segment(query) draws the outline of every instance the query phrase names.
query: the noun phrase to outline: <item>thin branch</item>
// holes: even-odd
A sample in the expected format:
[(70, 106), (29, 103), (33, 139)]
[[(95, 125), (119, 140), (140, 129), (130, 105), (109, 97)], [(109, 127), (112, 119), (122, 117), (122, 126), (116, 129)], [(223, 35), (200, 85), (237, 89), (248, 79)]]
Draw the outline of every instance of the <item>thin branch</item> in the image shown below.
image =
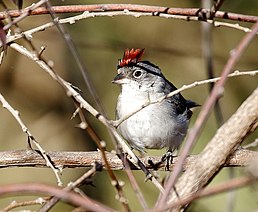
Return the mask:
[(75, 105), (76, 105), (81, 122), (79, 126), (82, 130), (86, 130), (86, 131), (93, 140), (97, 146), (101, 153), (103, 162), (104, 162), (104, 166), (105, 166), (108, 172), (109, 176), (111, 180), (111, 186), (112, 184), (115, 188), (116, 189), (119, 200), (125, 200), (123, 201), (119, 201), (121, 202), (123, 206), (125, 211), (130, 211), (130, 210), (127, 199), (124, 193), (123, 189), (114, 173), (111, 169), (110, 165), (108, 162), (105, 150), (106, 145), (105, 141), (101, 140), (97, 134), (93, 129), (91, 125), (87, 122), (86, 118), (83, 112), (76, 101), (74, 101)]
[(41, 205), (45, 203), (45, 201), (49, 198), (44, 198), (40, 197), (36, 199), (35, 200), (23, 201), (22, 202), (12, 201), (9, 205), (2, 209), (0, 210), (6, 212), (14, 209), (20, 207), (28, 206), (37, 205)]
[(59, 22), (54, 10), (52, 9), (53, 7), (48, 0), (46, 3), (46, 8), (48, 11), (56, 27), (59, 31), (64, 40), (76, 63), (84, 80), (86, 85), (89, 92), (93, 98), (96, 104), (99, 111), (104, 115), (105, 115), (105, 112), (102, 104), (95, 88), (90, 79), (90, 77), (88, 73), (89, 72), (85, 65), (85, 62), (83, 62), (79, 53), (69, 33), (65, 31), (65, 29), (63, 25)]
[(134, 191), (136, 196), (139, 200), (139, 201), (142, 206), (145, 212), (148, 208), (148, 206), (142, 193), (140, 189), (139, 185), (136, 180), (134, 174), (133, 176), (132, 168), (130, 166), (128, 161), (126, 157), (125, 156), (124, 164), (125, 170), (129, 179), (129, 180)]
[[(92, 13), (87, 12), (87, 11), (82, 14), (75, 16), (58, 20), (57, 18), (54, 22), (56, 23), (50, 22), (26, 31), (22, 33), (17, 33), (11, 36), (7, 36), (6, 44), (7, 42), (7, 44), (21, 38), (25, 35), (29, 37), (30, 37), (35, 33), (42, 31), (43, 31), (52, 27), (55, 26), (55, 23), (65, 24), (73, 24), (80, 20), (97, 17), (102, 17), (125, 16), (129, 16), (138, 17), (153, 16), (153, 13), (146, 13), (134, 12), (126, 10), (121, 10), (123, 11), (103, 12), (90, 12)], [(246, 32), (250, 32), (251, 30), (247, 27), (240, 26), (238, 23), (234, 24), (231, 23), (221, 22), (207, 19), (206, 22), (214, 26), (215, 27), (228, 27), (232, 28)], [(192, 20), (193, 21), (200, 21), (198, 17), (194, 17), (182, 16), (166, 14), (159, 14), (159, 17), (166, 18), (171, 18), (188, 21)], [(0, 44), (1, 48), (2, 44)]]
[(96, 201), (89, 198), (82, 197), (79, 195), (73, 192), (62, 189), (61, 188), (39, 183), (27, 183), (25, 184), (24, 184), (1, 185), (0, 194), (0, 196), (4, 195), (8, 195), (20, 193), (25, 194), (23, 193), (38, 194), (44, 194), (52, 196), (56, 196), (58, 198), (71, 204), (76, 206), (81, 207), (84, 209), (92, 211), (98, 211), (105, 212), (116, 211)]
[[(86, 181), (86, 179), (90, 179), (96, 172), (98, 168), (97, 166), (101, 165), (99, 164), (95, 163), (91, 163), (94, 164), (93, 167), (80, 177), (74, 182), (70, 182), (64, 189), (65, 191), (69, 191), (73, 190), (78, 187)], [(55, 196), (47, 200), (44, 205), (43, 205), (39, 211), (40, 212), (45, 212), (50, 210), (50, 209), (61, 199)]]
[[(201, 25), (202, 39), (202, 55), (204, 60), (205, 66), (205, 70), (208, 77), (208, 79), (214, 78), (214, 69), (212, 43), (212, 27), (211, 25), (206, 23), (207, 22), (203, 22)], [(215, 104), (214, 108), (214, 112), (218, 127), (220, 127), (224, 121), (220, 105), (218, 99)], [(214, 15), (219, 8), (222, 4), (224, 0), (222, 0), (214, 1), (211, 11), (211, 14), (209, 14), (210, 18), (212, 19)], [(212, 0), (202, 0), (202, 7), (205, 8), (210, 8), (212, 3)], [(214, 85), (214, 83), (210, 83), (209, 86), (209, 91), (210, 93)]]
[(2, 104), (4, 109), (5, 108), (6, 108), (16, 120), (20, 126), (23, 132), (27, 134), (28, 138), (29, 145), (31, 148), (30, 143), (31, 140), (36, 146), (39, 150), (41, 154), (44, 159), (47, 166), (51, 168), (54, 173), (57, 180), (59, 186), (62, 186), (62, 182), (60, 177), (59, 174), (59, 170), (53, 166), (53, 165), (49, 159), (47, 154), (46, 152), (40, 145), (36, 140), (29, 130), (23, 122), (20, 117), (19, 111), (15, 110), (5, 99), (0, 93), (0, 101)]
[[(52, 7), (53, 7), (49, 1), (47, 2), (46, 3), (46, 7), (49, 12), (52, 19), (56, 26), (66, 43), (71, 53), (75, 60), (86, 85), (89, 92), (93, 98), (96, 104), (98, 109), (103, 116), (106, 116), (106, 113), (100, 99), (94, 86), (91, 80), (90, 79), (89, 72), (81, 58), (81, 57), (69, 33), (66, 32), (64, 26), (57, 21), (58, 19), (55, 13), (52, 9)], [(79, 111), (79, 115), (83, 126), (88, 126), (84, 129), (83, 130), (87, 129), (86, 130), (91, 137), (95, 142), (101, 152), (105, 163), (103, 164), (107, 167), (108, 173), (112, 181), (112, 182), (116, 182), (115, 187), (119, 196), (119, 199), (126, 199), (122, 188), (119, 184), (117, 179), (113, 172), (111, 171), (108, 163), (107, 162), (105, 154), (103, 145), (104, 141), (101, 140), (97, 134), (93, 129), (87, 122), (85, 117), (82, 111), (80, 109)], [(108, 127), (106, 127), (113, 142), (113, 144), (117, 146), (113, 135), (110, 131)], [(125, 210), (129, 212), (129, 205), (124, 201), (122, 204)], [(77, 108), (79, 108), (78, 102), (77, 104)]]
[(212, 7), (211, 6), (210, 17), (208, 18), (213, 19), (216, 13), (221, 7), (224, 1), (225, 0), (217, 0), (215, 1), (214, 2), (214, 3)]
[[(16, 16), (17, 18), (13, 20), (9, 23), (3, 27), (3, 30), (7, 30), (17, 23), (21, 21), (28, 16), (35, 10), (37, 9), (46, 2), (48, 1), (46, 0), (41, 0), (36, 3), (34, 3), (30, 6), (24, 9), (22, 13), (21, 13), (17, 16)], [(16, 17), (11, 15), (10, 16), (9, 11), (7, 13), (5, 12), (0, 13), (0, 14), (4, 14), (6, 17), (4, 18), (14, 17)]]
[[(92, 167), (92, 164), (96, 162), (99, 163), (104, 163), (102, 155), (99, 151), (81, 152), (59, 152), (49, 151), (48, 155), (55, 166), (61, 167), (62, 169), (67, 168), (73, 168)], [(0, 152), (0, 168), (27, 167), (47, 167), (44, 159), (38, 154), (34, 151), (30, 150), (15, 150), (11, 151), (4, 151)], [(254, 160), (258, 158), (258, 152), (242, 149), (236, 151), (231, 155), (227, 161), (224, 166), (237, 167), (247, 166), (250, 160)], [(115, 153), (105, 152), (107, 159), (109, 165), (112, 170), (125, 170), (123, 163)], [(153, 169), (153, 165), (149, 164), (150, 159), (154, 164), (160, 162), (161, 156), (145, 156), (141, 158), (145, 166), (149, 169)], [(187, 170), (189, 166), (195, 163), (199, 156), (197, 155), (187, 156), (183, 169)], [(173, 170), (175, 165), (178, 161), (178, 157), (173, 157), (173, 163), (170, 167), (170, 170)], [(159, 166), (155, 167), (159, 170), (164, 171), (165, 163), (159, 163)], [(131, 169), (140, 169), (135, 166)]]
[[(198, 17), (198, 14), (202, 11), (210, 11), (206, 9), (194, 8), (173, 8), (154, 6), (141, 5), (131, 4), (97, 4), (95, 5), (77, 5), (55, 6), (54, 5), (51, 10), (57, 14), (62, 13), (79, 13), (87, 11), (88, 12), (101, 12), (120, 11), (124, 11), (144, 13), (149, 13), (153, 16), (159, 16), (160, 14), (180, 16), (185, 16), (189, 18), (194, 17)], [(248, 22), (254, 23), (258, 20), (258, 16), (253, 16), (234, 13), (222, 11), (215, 11), (214, 18), (226, 19), (228, 20)], [(45, 7), (41, 7), (31, 11), (27, 12), (28, 8), (20, 11), (18, 10), (12, 10), (8, 11), (10, 17), (17, 17), (24, 13), (28, 13), (28, 15), (37, 15), (48, 14), (49, 12)], [(2, 12), (0, 15), (0, 20), (7, 17), (6, 13)]]
[[(197, 192), (190, 196), (183, 199), (181, 199), (174, 203), (169, 204), (161, 210), (162, 211), (181, 206), (184, 206), (188, 204), (197, 199), (208, 197), (213, 195), (220, 194), (224, 192), (228, 192), (254, 183), (258, 180), (251, 176), (247, 177), (245, 177), (232, 179), (226, 182), (224, 182), (218, 185), (212, 186), (214, 187), (204, 189)], [(159, 212), (159, 211), (159, 210), (156, 209), (151, 212)]]
[(256, 138), (253, 142), (242, 147), (243, 149), (247, 149), (257, 147), (258, 145), (258, 138)]
[[(184, 91), (195, 87), (198, 86), (213, 83), (218, 82), (221, 78), (222, 77), (218, 77), (214, 78), (205, 80), (197, 81), (187, 85), (184, 85), (176, 90), (170, 93), (155, 100), (149, 101), (144, 104), (140, 107), (131, 113), (128, 114), (120, 119), (115, 121), (111, 121), (111, 123), (114, 127), (118, 127), (119, 125), (130, 117), (149, 105), (159, 103), (166, 99)], [(239, 71), (237, 70), (232, 73), (228, 75), (228, 78), (236, 77), (241, 76), (254, 76), (258, 74), (258, 70), (248, 71)]]

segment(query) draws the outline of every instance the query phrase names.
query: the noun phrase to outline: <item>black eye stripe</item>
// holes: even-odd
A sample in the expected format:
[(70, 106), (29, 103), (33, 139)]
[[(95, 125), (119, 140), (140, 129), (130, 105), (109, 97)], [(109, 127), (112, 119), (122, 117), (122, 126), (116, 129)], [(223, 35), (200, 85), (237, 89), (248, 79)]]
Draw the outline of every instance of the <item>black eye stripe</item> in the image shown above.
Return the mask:
[(153, 74), (154, 75), (159, 76), (163, 78), (164, 78), (164, 77), (158, 68), (152, 64), (144, 64), (143, 66), (143, 63), (138, 63), (133, 66), (138, 67), (148, 72), (149, 73)]

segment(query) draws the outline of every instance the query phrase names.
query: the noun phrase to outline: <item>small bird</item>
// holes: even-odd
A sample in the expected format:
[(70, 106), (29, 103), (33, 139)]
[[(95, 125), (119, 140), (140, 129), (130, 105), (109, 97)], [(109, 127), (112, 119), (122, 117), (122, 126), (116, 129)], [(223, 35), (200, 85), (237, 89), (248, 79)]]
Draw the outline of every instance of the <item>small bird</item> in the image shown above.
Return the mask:
[[(149, 105), (131, 116), (122, 122), (118, 127), (118, 129), (122, 136), (127, 140), (131, 147), (143, 153), (145, 152), (145, 149), (161, 149), (166, 147), (170, 153), (171, 153), (178, 149), (184, 138), (187, 132), (189, 121), (192, 115), (192, 111), (189, 109), (200, 105), (190, 100), (186, 100), (180, 93), (165, 99), (161, 102)], [(144, 53), (144, 49), (126, 49), (124, 53), (123, 59), (119, 60), (117, 69), (118, 73), (112, 82), (121, 85), (121, 92), (118, 97), (116, 109), (116, 118), (117, 120), (128, 116), (148, 102), (156, 100), (159, 98), (164, 96), (177, 89), (174, 85), (165, 78), (159, 67), (147, 61), (141, 61), (142, 56)]]

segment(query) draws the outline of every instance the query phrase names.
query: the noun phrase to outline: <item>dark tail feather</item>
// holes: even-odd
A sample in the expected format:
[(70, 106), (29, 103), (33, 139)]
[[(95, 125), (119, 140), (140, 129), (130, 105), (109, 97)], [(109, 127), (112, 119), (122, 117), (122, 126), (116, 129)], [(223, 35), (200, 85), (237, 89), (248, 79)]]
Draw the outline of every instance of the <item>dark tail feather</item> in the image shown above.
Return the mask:
[(186, 100), (187, 109), (188, 107), (189, 109), (192, 108), (200, 106), (202, 105), (200, 105), (195, 102), (191, 100)]
[(187, 112), (187, 118), (190, 119), (193, 113), (190, 109), (191, 108), (192, 108), (196, 107), (201, 106), (195, 102), (191, 100), (186, 100), (186, 104), (188, 109)]

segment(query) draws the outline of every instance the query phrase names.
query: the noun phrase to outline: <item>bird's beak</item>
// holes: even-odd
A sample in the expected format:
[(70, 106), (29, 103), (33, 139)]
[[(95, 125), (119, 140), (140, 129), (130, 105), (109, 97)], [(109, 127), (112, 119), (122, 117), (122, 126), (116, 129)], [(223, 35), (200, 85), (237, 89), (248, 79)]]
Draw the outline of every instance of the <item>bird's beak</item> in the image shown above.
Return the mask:
[(124, 73), (120, 72), (122, 73), (117, 74), (115, 78), (113, 79), (112, 83), (121, 84), (125, 84), (129, 82), (129, 80), (125, 77)]

